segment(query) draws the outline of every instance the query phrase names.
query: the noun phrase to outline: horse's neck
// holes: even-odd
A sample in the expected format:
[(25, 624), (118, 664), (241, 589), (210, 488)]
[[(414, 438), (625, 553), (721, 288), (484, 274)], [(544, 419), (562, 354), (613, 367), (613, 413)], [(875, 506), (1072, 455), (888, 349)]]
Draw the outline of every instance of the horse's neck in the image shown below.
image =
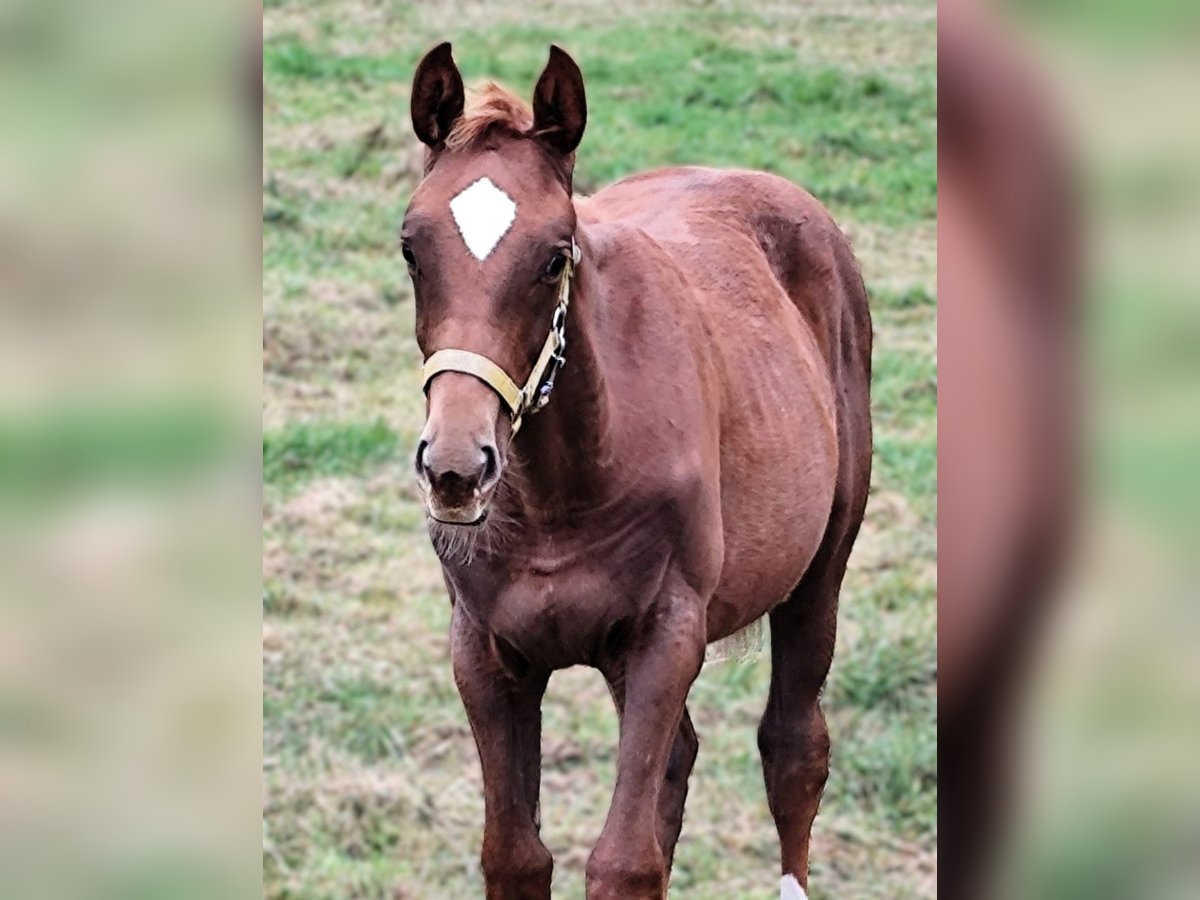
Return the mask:
[(566, 331), (567, 342), (566, 361), (545, 409), (527, 418), (514, 441), (513, 452), (522, 471), (522, 500), (539, 514), (549, 514), (602, 498), (612, 458), (611, 401), (597, 344), (595, 304), (600, 292), (584, 249), (584, 260), (573, 279)]

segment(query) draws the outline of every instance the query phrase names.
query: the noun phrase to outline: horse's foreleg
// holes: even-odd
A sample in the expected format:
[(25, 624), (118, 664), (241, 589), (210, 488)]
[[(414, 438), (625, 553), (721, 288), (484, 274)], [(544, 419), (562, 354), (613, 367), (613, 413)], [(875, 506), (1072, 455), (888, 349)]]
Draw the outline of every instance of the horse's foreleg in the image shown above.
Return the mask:
[(467, 713), (480, 757), (484, 785), (485, 821), (481, 861), (488, 900), (550, 900), (553, 860), (539, 836), (539, 816), (541, 701), (549, 677), (544, 673), (515, 675), (501, 663), (489, 638), (456, 613), (452, 627), (451, 653), (455, 679)]
[[(669, 857), (679, 830), (686, 777), (695, 753), (690, 720), (681, 739), (687, 693), (701, 666), (705, 644), (703, 605), (696, 597), (666, 597), (640, 624), (620, 662), (620, 684), (624, 702), (621, 717), (616, 786), (605, 826), (587, 865), (587, 900), (662, 900), (666, 894)], [(665, 821), (661, 813), (665, 805), (672, 818)]]
[[(659, 798), (657, 838), (665, 860), (666, 875), (669, 879), (675, 848), (681, 831), (689, 779), (698, 753), (699, 741), (688, 711), (685, 707), (669, 756)], [(609, 680), (609, 687), (617, 707), (619, 717), (623, 718), (625, 698), (623, 678)]]

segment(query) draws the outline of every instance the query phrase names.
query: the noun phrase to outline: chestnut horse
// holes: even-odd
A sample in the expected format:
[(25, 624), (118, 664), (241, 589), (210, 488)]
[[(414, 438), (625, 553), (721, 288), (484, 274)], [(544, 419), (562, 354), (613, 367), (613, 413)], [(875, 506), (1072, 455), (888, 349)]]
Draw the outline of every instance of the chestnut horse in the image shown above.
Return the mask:
[(783, 897), (805, 897), (810, 832), (828, 772), (830, 741), (818, 698), (833, 656), (838, 592), (867, 498), (871, 455), (869, 400), (871, 329), (866, 291), (849, 243), (818, 201), (784, 179), (756, 172), (680, 168), (636, 174), (586, 199), (572, 196), (572, 170), (587, 117), (583, 76), (568, 54), (553, 46), (530, 107), (494, 84), (484, 88), (469, 111), (449, 44), (439, 45), (419, 63), (410, 97), (413, 127), (426, 149), (425, 174), (405, 215), (401, 241), (416, 293), (416, 338), (426, 361), (427, 418), (414, 463), (452, 604), (452, 667), (479, 752), (486, 794), (482, 868), (488, 898), (548, 898), (553, 858), (539, 837), (540, 705), (551, 671), (583, 663), (600, 670), (612, 691), (620, 722), (616, 784), (607, 821), (586, 865), (587, 898), (664, 898), (698, 740), (684, 703), (710, 644), (770, 615), (772, 668), (769, 696), (758, 734), (768, 798), (781, 843)]

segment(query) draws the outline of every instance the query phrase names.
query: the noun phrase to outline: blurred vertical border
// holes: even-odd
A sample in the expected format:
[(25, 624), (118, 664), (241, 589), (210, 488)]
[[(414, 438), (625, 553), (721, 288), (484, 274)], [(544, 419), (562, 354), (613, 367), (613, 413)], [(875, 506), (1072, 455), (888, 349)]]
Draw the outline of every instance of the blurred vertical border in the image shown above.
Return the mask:
[(0, 574), (0, 893), (12, 897), (236, 897), (258, 893), (261, 726), (259, 641), (260, 527), (259, 417), (261, 324), (259, 294), (260, 13), (257, 5), (205, 2), (14, 0), (0, 3)]
[(1200, 607), (1196, 605), (1200, 438), (1200, 231), (1200, 6), (1175, 2), (1025, 3), (1004, 5), (957, 0), (939, 4), (939, 766), (941, 886), (947, 897), (1194, 897), (1200, 889), (1200, 653)]

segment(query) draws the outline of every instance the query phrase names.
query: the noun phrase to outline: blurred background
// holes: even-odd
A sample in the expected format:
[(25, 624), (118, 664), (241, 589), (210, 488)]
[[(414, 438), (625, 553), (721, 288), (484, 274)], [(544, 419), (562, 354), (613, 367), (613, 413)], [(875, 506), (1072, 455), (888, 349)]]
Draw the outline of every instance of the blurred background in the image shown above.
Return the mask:
[[(847, 582), (837, 660), (827, 696), (836, 755), (814, 842), (813, 897), (961, 897), (1194, 897), (1200, 883), (1200, 673), (1196, 595), (1200, 197), (1197, 8), (1186, 3), (941, 4), (921, 2), (456, 4), (281, 0), (260, 9), (237, 2), (0, 2), (0, 625), (0, 897), (439, 897), (478, 894), (479, 769), (446, 663), (446, 602), (402, 463), (421, 417), (409, 291), (394, 235), (418, 170), (405, 113), (411, 68), (427, 46), (450, 37), (467, 80), (494, 76), (527, 93), (553, 39), (581, 62), (593, 108), (577, 171), (581, 191), (653, 164), (696, 161), (777, 170), (821, 196), (854, 240), (871, 293), (876, 326), (876, 476), (866, 524)], [(766, 661), (707, 667), (693, 697), (702, 745), (672, 890), (679, 897), (772, 897), (777, 863), (752, 734), (765, 694)], [(611, 783), (615, 724), (600, 680), (572, 671), (553, 680), (547, 702), (544, 833), (559, 862), (557, 894), (577, 896)]]
[(1200, 9), (1185, 3), (1028, 4), (1006, 9), (956, 1), (939, 7), (939, 743), (943, 830), (941, 883), (948, 896), (1079, 897), (1186, 897), (1200, 892), (1200, 786), (1194, 761), (1200, 748), (1200, 611), (1196, 605), (1197, 461), (1200, 450), (1200, 119), (1185, 111), (1200, 79)]
[(258, 11), (220, 4), (23, 2), (0, 3), (0, 598), (0, 897), (251, 897), (258, 888), (257, 823), (260, 799), (259, 613), (252, 603), (259, 577), (257, 177), (251, 162), (256, 154)]

